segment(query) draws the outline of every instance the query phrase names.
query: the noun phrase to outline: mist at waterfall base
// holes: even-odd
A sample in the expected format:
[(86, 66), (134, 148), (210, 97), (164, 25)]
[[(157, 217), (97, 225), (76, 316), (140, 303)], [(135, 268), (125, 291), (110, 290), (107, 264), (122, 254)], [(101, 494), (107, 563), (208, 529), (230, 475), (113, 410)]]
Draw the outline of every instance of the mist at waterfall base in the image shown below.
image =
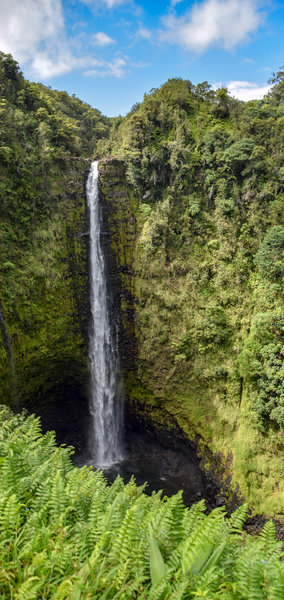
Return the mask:
[(162, 490), (167, 496), (184, 489), (184, 501), (189, 504), (201, 498), (212, 496), (212, 482), (204, 476), (199, 466), (199, 462), (193, 449), (179, 442), (178, 447), (158, 440), (154, 432), (139, 426), (131, 427), (129, 423), (124, 428), (123, 419), (123, 388), (120, 376), (120, 365), (118, 347), (118, 326), (110, 317), (110, 291), (108, 290), (107, 273), (101, 240), (103, 233), (103, 221), (99, 198), (99, 171), (98, 162), (94, 161), (91, 166), (86, 185), (86, 193), (89, 212), (90, 230), (90, 298), (91, 314), (89, 334), (89, 358), (90, 380), (89, 406), (90, 420), (86, 452), (75, 455), (75, 461), (79, 466), (85, 464), (102, 469), (110, 482), (119, 474), (127, 483), (133, 474), (138, 485), (147, 484), (146, 492)]

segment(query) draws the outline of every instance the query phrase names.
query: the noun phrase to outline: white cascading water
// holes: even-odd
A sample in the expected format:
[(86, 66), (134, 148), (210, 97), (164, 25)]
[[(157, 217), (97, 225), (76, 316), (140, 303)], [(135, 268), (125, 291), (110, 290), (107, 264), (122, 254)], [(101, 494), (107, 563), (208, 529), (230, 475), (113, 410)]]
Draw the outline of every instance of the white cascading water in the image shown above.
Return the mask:
[(116, 336), (111, 329), (108, 310), (105, 262), (101, 242), (101, 213), (99, 203), (99, 173), (98, 162), (94, 161), (91, 166), (86, 185), (86, 193), (90, 218), (90, 290), (91, 318), (89, 342), (90, 388), (90, 402), (91, 424), (89, 436), (89, 448), (92, 460), (96, 467), (108, 467), (122, 459), (122, 397), (121, 384), (119, 380), (119, 367), (118, 346)]

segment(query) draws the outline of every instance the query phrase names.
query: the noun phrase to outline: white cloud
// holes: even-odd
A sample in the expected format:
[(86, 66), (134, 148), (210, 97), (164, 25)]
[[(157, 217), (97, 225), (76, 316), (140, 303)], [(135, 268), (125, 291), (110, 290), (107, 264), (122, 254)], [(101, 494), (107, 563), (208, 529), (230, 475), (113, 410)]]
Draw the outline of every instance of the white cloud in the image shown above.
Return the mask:
[(163, 21), (165, 28), (160, 34), (160, 40), (180, 45), (187, 49), (202, 52), (212, 45), (217, 44), (228, 50), (233, 48), (238, 44), (246, 39), (248, 35), (257, 29), (261, 21), (261, 16), (258, 10), (258, 0), (205, 0), (195, 4), (192, 9), (180, 17), (170, 14), (164, 17)]
[(2, 0), (1, 5), (0, 38), (0, 46), (2, 51), (6, 53), (13, 53), (17, 60), (24, 61), (31, 58), (34, 51), (38, 48), (39, 44), (43, 45), (48, 41), (57, 39), (58, 35), (64, 31), (64, 26), (61, 0), (21, 0)]
[(245, 63), (253, 63), (255, 62), (253, 58), (244, 58), (243, 61)]
[(117, 78), (121, 78), (125, 76), (126, 73), (125, 68), (127, 65), (126, 59), (119, 57), (115, 57), (112, 61), (98, 60), (95, 65), (97, 68), (88, 70), (83, 73), (84, 76), (91, 77), (98, 77), (113, 76)]
[(106, 34), (103, 32), (98, 32), (92, 36), (92, 43), (95, 45), (103, 47), (110, 45), (116, 42), (114, 40)]
[(122, 4), (129, 2), (129, 0), (79, 0), (84, 4), (85, 4), (91, 8), (91, 9), (96, 10), (98, 9), (98, 6), (106, 5), (107, 9), (111, 9)]
[[(1, 0), (0, 38), (0, 49), (5, 53), (11, 53), (28, 75), (42, 80), (46, 80), (66, 74), (76, 69), (100, 68), (107, 69), (109, 73), (116, 77), (122, 77), (125, 65), (124, 60), (116, 58), (108, 63), (99, 60), (91, 55), (86, 56), (81, 54), (81, 43), (79, 37), (68, 41), (64, 21), (62, 0), (13, 0)], [(115, 42), (103, 32), (97, 32), (93, 38), (93, 44), (103, 47)], [(73, 53), (75, 48), (78, 56)]]
[(1, 7), (0, 36), (0, 47), (3, 52), (12, 54), (15, 59), (20, 62), (21, 66), (25, 66), (32, 76), (45, 79), (67, 73), (73, 69), (78, 60), (71, 53), (65, 32), (62, 4), (61, 0), (13, 0), (2, 0)]
[(130, 62), (129, 64), (131, 67), (138, 68), (138, 69), (145, 68), (152, 65), (148, 62), (138, 61), (136, 62)]
[(106, 4), (108, 8), (114, 8), (112, 7), (117, 6), (123, 3), (125, 3), (125, 0), (103, 0), (105, 4)]
[(62, 48), (60, 53), (54, 56), (50, 53), (39, 53), (33, 58), (32, 66), (33, 74), (44, 80), (57, 77), (68, 73), (77, 69), (84, 69), (93, 66), (97, 64), (97, 60), (90, 56), (81, 57), (79, 58), (72, 55), (68, 48), (64, 49)]
[(151, 39), (152, 35), (152, 32), (148, 29), (146, 28), (140, 23), (139, 27), (136, 33), (136, 37), (138, 38), (145, 39)]
[(67, 50), (67, 53), (62, 53), (55, 59), (48, 53), (38, 53), (34, 58), (31, 65), (33, 74), (36, 77), (38, 77), (44, 80), (66, 74), (71, 71), (74, 65), (72, 56)]
[(253, 100), (262, 99), (270, 90), (272, 86), (270, 85), (259, 86), (258, 84), (250, 82), (244, 81), (231, 81), (226, 84), (226, 86), (230, 95), (240, 100), (246, 101)]

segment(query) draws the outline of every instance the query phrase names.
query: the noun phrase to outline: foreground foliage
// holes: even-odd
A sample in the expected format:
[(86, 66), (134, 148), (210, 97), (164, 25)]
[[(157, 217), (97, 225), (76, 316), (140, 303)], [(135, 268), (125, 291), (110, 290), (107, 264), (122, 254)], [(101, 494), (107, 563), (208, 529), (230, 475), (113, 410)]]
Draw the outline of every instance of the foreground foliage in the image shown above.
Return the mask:
[(42, 436), (38, 417), (13, 416), (5, 419), (0, 430), (0, 548), (2, 568), (0, 576), (0, 598), (15, 598), (15, 600), (49, 599), (58, 600), (69, 599), (148, 598), (152, 600), (167, 599), (259, 599), (282, 600), (284, 592), (284, 567), (280, 543), (276, 541), (273, 523), (268, 522), (257, 539), (241, 534), (247, 511), (246, 504), (240, 508), (227, 520), (223, 508), (217, 508), (208, 515), (204, 515), (205, 505), (203, 500), (188, 509), (183, 506), (181, 492), (170, 498), (162, 498), (159, 492), (146, 497), (143, 487), (137, 487), (132, 479), (126, 486), (119, 476), (110, 487), (100, 471), (94, 472), (88, 467), (78, 469), (71, 464), (71, 449), (56, 446), (53, 431)]

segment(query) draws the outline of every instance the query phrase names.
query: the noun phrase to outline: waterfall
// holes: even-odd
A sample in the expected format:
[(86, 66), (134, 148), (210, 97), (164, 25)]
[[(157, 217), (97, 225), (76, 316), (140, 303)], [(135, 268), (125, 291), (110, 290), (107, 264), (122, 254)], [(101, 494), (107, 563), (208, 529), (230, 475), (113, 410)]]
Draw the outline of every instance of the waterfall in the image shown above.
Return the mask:
[(90, 293), (91, 315), (89, 342), (90, 390), (90, 402), (91, 425), (89, 436), (89, 448), (92, 460), (96, 467), (107, 467), (122, 459), (122, 392), (119, 374), (119, 357), (118, 352), (117, 329), (113, 315), (112, 328), (110, 321), (110, 312), (108, 304), (106, 273), (105, 263), (101, 240), (101, 212), (99, 204), (99, 175), (98, 162), (94, 161), (91, 166), (86, 185), (86, 193), (89, 210), (90, 222)]

